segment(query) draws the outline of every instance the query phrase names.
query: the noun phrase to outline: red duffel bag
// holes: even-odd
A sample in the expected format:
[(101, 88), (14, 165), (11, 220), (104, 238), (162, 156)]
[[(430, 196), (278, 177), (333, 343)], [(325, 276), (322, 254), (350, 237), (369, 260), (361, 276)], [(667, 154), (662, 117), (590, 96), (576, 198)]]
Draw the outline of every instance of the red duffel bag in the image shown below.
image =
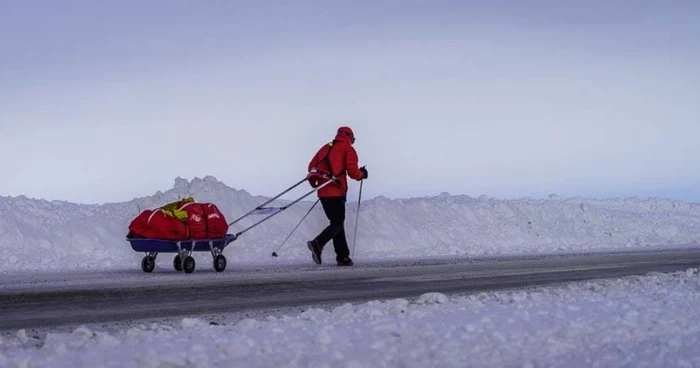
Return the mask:
[(221, 238), (225, 237), (228, 231), (228, 224), (223, 214), (221, 213), (216, 205), (209, 203), (203, 203), (202, 206), (206, 217), (207, 227), (207, 234), (209, 238)]
[(203, 209), (199, 203), (189, 202), (191, 203), (186, 203), (178, 208), (188, 213), (186, 223), (189, 231), (189, 235), (190, 239), (203, 239), (207, 238), (207, 232), (206, 217)]
[(202, 203), (190, 202), (182, 205), (179, 209), (187, 212), (187, 225), (189, 229), (190, 239), (203, 239), (222, 238), (226, 236), (228, 229), (228, 225), (224, 216), (214, 204), (210, 203)]
[(188, 238), (188, 230), (186, 225), (175, 218), (171, 216), (166, 215), (162, 209), (155, 210), (145, 210), (130, 223), (129, 230), (132, 235), (147, 238), (174, 240), (184, 240)]

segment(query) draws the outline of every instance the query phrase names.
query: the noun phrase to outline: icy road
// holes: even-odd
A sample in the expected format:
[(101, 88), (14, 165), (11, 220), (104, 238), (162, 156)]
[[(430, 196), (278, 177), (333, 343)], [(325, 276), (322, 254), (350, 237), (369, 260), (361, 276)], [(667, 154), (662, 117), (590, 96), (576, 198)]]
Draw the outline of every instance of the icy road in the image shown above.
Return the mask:
[(588, 279), (682, 270), (700, 265), (700, 248), (677, 249), (519, 257), (502, 257), (450, 260), (396, 261), (382, 261), (345, 268), (328, 265), (321, 266), (292, 264), (241, 267), (232, 263), (224, 273), (215, 273), (208, 264), (199, 264), (194, 274), (178, 273), (170, 268), (170, 255), (159, 255), (158, 268), (151, 274), (143, 274), (136, 263), (132, 271), (82, 272), (35, 275), (12, 275), (0, 280), (0, 330), (111, 322), (149, 318), (172, 317), (325, 304), (403, 297), (408, 298), (429, 292), (456, 293)]

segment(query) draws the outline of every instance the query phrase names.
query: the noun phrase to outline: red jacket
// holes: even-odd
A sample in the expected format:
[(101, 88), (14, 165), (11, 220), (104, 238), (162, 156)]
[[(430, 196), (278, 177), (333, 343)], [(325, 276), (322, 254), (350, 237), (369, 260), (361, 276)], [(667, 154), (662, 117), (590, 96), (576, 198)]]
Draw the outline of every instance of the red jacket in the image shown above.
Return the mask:
[(358, 154), (352, 146), (354, 139), (354, 135), (351, 129), (347, 127), (340, 127), (334, 141), (321, 147), (308, 165), (308, 171), (310, 172), (314, 169), (327, 174), (330, 174), (338, 179), (339, 183), (334, 182), (327, 185), (318, 191), (318, 197), (333, 197), (346, 196), (348, 189), (347, 178), (348, 174), (353, 180), (359, 180), (363, 179), (363, 174), (358, 165)]

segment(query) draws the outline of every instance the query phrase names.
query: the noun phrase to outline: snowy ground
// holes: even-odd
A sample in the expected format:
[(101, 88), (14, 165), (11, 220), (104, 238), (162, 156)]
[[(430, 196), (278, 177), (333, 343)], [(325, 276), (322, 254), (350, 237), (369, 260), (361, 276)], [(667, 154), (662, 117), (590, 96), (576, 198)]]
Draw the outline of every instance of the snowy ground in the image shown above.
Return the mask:
[(233, 324), (211, 325), (203, 319), (182, 319), (178, 325), (156, 324), (115, 331), (102, 331), (79, 328), (69, 333), (53, 333), (38, 341), (22, 330), (0, 341), (0, 366), (15, 367), (45, 366), (60, 367), (100, 366), (145, 367), (225, 366), (258, 367), (449, 367), (455, 366), (524, 367), (558, 366), (577, 367), (687, 367), (700, 366), (700, 326), (696, 323), (700, 318), (700, 277), (696, 268), (684, 272), (565, 284), (557, 286), (449, 297), (441, 294), (426, 294), (415, 300), (394, 300), (353, 305), (348, 304), (328, 309), (311, 309), (299, 314), (240, 320)]
[[(230, 315), (212, 326), (207, 319), (184, 319), (175, 324), (163, 321), (138, 327), (81, 328), (65, 333), (55, 331), (45, 336), (22, 330), (0, 336), (0, 367), (63, 366), (123, 366), (144, 367), (201, 366), (384, 367), (505, 366), (524, 367), (557, 366), (587, 367), (596, 366), (700, 366), (698, 312), (700, 278), (696, 269), (684, 273), (567, 284), (563, 286), (461, 296), (429, 294), (416, 299), (338, 306), (239, 320)], [(375, 198), (362, 204), (355, 262), (434, 257), (464, 257), (650, 248), (693, 247), (700, 243), (700, 204), (658, 199), (621, 199), (600, 201), (584, 199), (504, 200), (480, 197), (442, 195), (428, 198), (400, 199)], [(0, 272), (5, 277), (22, 277), (19, 272), (64, 272), (70, 270), (108, 270), (115, 273), (138, 272), (141, 254), (134, 252), (124, 240), (129, 221), (143, 209), (156, 207), (192, 194), (198, 201), (216, 203), (230, 221), (267, 200), (229, 187), (212, 177), (191, 180), (177, 179), (172, 189), (120, 204), (88, 205), (0, 196), (0, 252), (4, 254)], [(321, 230), (326, 222), (320, 209), (316, 209), (275, 259), (269, 256), (312, 204), (305, 201), (243, 236), (225, 251), (231, 266), (267, 267), (310, 261), (304, 242)], [(209, 254), (196, 253), (198, 268), (211, 268)], [(346, 227), (353, 228), (355, 203), (349, 203)], [(255, 219), (238, 224), (233, 233)], [(331, 246), (324, 259), (333, 259)], [(162, 267), (170, 268), (168, 259)]]
[[(358, 262), (381, 259), (438, 257), (465, 257), (516, 254), (537, 254), (615, 249), (675, 247), (700, 244), (700, 204), (661, 199), (619, 199), (613, 200), (563, 199), (553, 196), (546, 200), (499, 200), (486, 197), (452, 196), (447, 194), (434, 197), (402, 199), (377, 198), (363, 202), (354, 259)], [(76, 270), (138, 270), (142, 254), (134, 252), (125, 240), (128, 224), (141, 210), (158, 207), (191, 194), (198, 201), (216, 203), (230, 221), (263, 203), (266, 198), (252, 196), (245, 191), (233, 189), (211, 177), (190, 180), (177, 179), (172, 189), (126, 202), (101, 205), (85, 205), (54, 201), (35, 200), (23, 197), (0, 197), (0, 249), (4, 261), (0, 268), (0, 274)], [(277, 260), (269, 256), (304, 215), (313, 202), (303, 202), (247, 233), (225, 250), (225, 254), (230, 260), (247, 264), (269, 265), (285, 261), (309, 261), (309, 253), (304, 243), (320, 232), (327, 222), (319, 205), (291, 238)], [(355, 226), (355, 203), (348, 203), (347, 230)], [(197, 264), (210, 266), (210, 254), (196, 253)], [(234, 226), (231, 232), (236, 232), (261, 217), (255, 216)], [(358, 190), (353, 182), (351, 200)], [(332, 245), (327, 252), (333, 259)], [(348, 231), (350, 243), (352, 231)]]

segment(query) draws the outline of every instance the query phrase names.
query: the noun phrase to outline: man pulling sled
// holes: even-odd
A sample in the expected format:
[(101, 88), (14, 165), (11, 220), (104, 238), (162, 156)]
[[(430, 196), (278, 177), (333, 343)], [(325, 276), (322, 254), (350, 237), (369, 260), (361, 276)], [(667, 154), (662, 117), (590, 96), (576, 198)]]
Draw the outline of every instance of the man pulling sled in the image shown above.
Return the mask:
[[(322, 264), (321, 257), (324, 246), (332, 239), (335, 250), (337, 265), (342, 266), (353, 266), (345, 235), (344, 225), (348, 186), (347, 177), (360, 181), (369, 177), (366, 168), (358, 168), (358, 155), (352, 145), (355, 141), (354, 132), (348, 127), (340, 127), (334, 140), (320, 148), (309, 164), (307, 176), (286, 190), (228, 224), (215, 205), (210, 203), (198, 204), (189, 198), (172, 203), (153, 211), (149, 210), (144, 211), (130, 223), (127, 239), (135, 251), (147, 253), (142, 262), (142, 269), (146, 272), (151, 272), (155, 267), (155, 259), (158, 253), (178, 253), (173, 262), (175, 270), (192, 273), (195, 266), (191, 253), (198, 251), (210, 251), (214, 259), (214, 267), (217, 272), (223, 271), (226, 266), (226, 260), (222, 253), (224, 248), (243, 234), (273, 217), (316, 192), (330, 224), (315, 238), (306, 243), (316, 264)], [(282, 207), (264, 207), (305, 182), (310, 183), (313, 189), (297, 199)], [(231, 226), (252, 215), (262, 213), (268, 213), (266, 217), (233, 234), (226, 234)], [(316, 204), (314, 204), (301, 221), (309, 214)], [(273, 258), (278, 255), (273, 251)], [(360, 186), (360, 200), (362, 191)]]
[(345, 205), (347, 201), (347, 193), (348, 189), (347, 176), (355, 180), (360, 181), (368, 177), (368, 170), (364, 167), (358, 167), (358, 155), (353, 146), (355, 139), (353, 131), (348, 127), (340, 127), (333, 141), (321, 147), (308, 165), (309, 175), (309, 181), (315, 189), (332, 179), (332, 182), (320, 188), (317, 194), (330, 224), (313, 239), (307, 242), (307, 246), (312, 253), (312, 259), (317, 265), (322, 263), (321, 255), (326, 244), (332, 239), (338, 266), (353, 266), (345, 234), (344, 224), (345, 220)]

